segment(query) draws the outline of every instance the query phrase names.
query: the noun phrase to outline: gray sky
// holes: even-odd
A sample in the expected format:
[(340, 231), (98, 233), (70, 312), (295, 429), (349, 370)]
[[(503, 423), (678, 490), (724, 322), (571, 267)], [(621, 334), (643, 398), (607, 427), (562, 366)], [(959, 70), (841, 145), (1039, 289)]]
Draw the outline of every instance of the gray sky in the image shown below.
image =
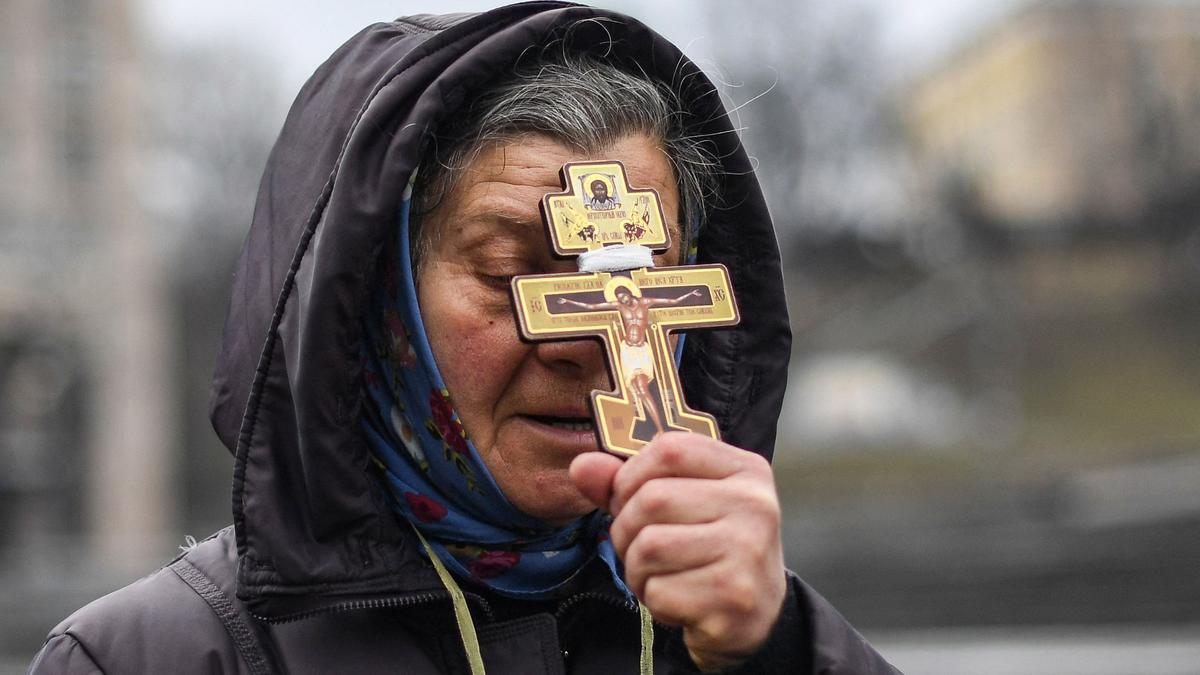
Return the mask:
[[(469, 0), (263, 0), (140, 0), (143, 30), (167, 42), (203, 44), (218, 40), (233, 40), (253, 44), (279, 63), (287, 90), (294, 91), (328, 54), (367, 23), (420, 12), (480, 11), (498, 5), (495, 1)], [(978, 26), (1024, 0), (829, 0), (864, 4), (879, 12), (885, 48), (900, 63), (920, 64), (975, 30)], [(752, 41), (754, 35), (715, 35), (704, 19), (704, 6), (725, 0), (610, 0), (602, 5), (634, 15), (677, 43), (694, 59), (706, 59), (711, 41)]]

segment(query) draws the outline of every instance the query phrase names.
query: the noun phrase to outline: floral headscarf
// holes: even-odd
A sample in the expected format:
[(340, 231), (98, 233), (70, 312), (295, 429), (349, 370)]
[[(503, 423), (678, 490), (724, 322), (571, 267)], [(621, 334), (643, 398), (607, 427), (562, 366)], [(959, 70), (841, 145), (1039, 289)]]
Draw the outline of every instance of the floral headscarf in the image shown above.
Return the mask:
[(409, 235), (410, 186), (405, 193), (399, 219), (398, 237), (384, 249), (381, 281), (375, 285), (365, 318), (364, 384), (368, 399), (364, 416), (365, 434), (394, 509), (423, 534), (436, 554), (456, 576), (482, 584), (505, 596), (536, 599), (550, 597), (591, 559), (598, 557), (607, 565), (618, 588), (632, 598), (621, 577), (621, 568), (608, 537), (609, 517), (597, 511), (558, 529), (513, 507), (497, 485), (466, 433), (434, 360), (419, 311), (411, 262)]

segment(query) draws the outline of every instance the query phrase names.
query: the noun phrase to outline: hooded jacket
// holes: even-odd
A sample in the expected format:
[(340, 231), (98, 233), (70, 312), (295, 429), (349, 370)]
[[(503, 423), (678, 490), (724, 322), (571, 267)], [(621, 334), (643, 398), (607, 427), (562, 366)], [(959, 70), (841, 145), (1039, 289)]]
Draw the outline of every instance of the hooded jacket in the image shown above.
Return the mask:
[[(698, 263), (721, 262), (729, 268), (743, 318), (736, 328), (689, 335), (679, 370), (689, 405), (715, 415), (726, 441), (770, 458), (785, 384), (790, 338), (776, 238), (752, 168), (713, 85), (674, 46), (641, 24), (622, 15), (561, 2), (530, 2), (476, 15), (414, 16), (369, 26), (334, 53), (302, 88), (273, 149), (262, 180), (252, 225), (239, 262), (211, 395), (211, 415), (216, 432), (235, 456), (232, 525), (150, 576), (78, 611), (53, 630), (30, 672), (246, 672), (458, 672), (466, 668), (447, 595), (408, 529), (398, 522), (368, 469), (370, 456), (361, 434), (361, 322), (375, 261), (394, 226), (402, 192), (434, 129), (478, 88), (532, 47), (565, 40), (573, 49), (597, 49), (673, 86), (721, 157), (722, 203), (710, 212), (698, 242)], [(556, 603), (526, 604), (468, 595), (489, 673), (636, 672), (638, 615), (613, 593), (592, 588)], [(767, 646), (745, 666), (748, 671), (846, 673), (894, 672), (826, 602), (793, 576), (783, 614)], [(692, 671), (677, 632), (657, 627), (655, 665), (658, 672)]]

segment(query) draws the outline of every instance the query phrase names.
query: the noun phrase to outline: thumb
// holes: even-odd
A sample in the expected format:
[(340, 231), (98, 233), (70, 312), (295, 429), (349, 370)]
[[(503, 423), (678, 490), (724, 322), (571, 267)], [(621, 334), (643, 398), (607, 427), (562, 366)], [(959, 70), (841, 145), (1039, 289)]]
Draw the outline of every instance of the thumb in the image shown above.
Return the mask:
[(582, 453), (573, 459), (569, 468), (569, 476), (576, 487), (586, 498), (602, 510), (608, 511), (612, 497), (614, 476), (624, 463), (615, 456), (599, 451)]

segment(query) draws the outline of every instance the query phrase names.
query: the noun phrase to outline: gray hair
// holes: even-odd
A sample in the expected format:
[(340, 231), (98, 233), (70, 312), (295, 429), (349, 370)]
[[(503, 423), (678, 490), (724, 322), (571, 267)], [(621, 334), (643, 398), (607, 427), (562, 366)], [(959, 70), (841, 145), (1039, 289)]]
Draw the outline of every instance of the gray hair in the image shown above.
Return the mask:
[(517, 64), (509, 74), (486, 89), (438, 131), (418, 170), (413, 202), (414, 260), (417, 271), (436, 233), (422, 231), (421, 222), (453, 190), (462, 171), (484, 148), (529, 134), (543, 135), (583, 153), (598, 153), (631, 133), (642, 133), (658, 141), (673, 168), (679, 192), (682, 255), (688, 255), (693, 227), (702, 225), (716, 191), (718, 163), (705, 137), (690, 131), (689, 116), (676, 93), (664, 83), (655, 81), (645, 74), (630, 72), (586, 54), (573, 54), (564, 52), (542, 54), (543, 58)]

